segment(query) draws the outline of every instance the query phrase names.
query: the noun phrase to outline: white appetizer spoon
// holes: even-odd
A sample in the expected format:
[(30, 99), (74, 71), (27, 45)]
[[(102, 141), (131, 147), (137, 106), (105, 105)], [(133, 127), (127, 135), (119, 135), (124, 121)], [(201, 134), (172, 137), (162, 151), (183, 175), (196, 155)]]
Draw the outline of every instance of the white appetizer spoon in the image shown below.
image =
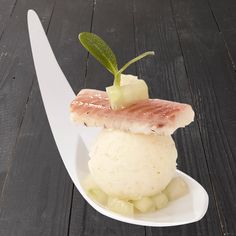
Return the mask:
[(189, 176), (178, 170), (176, 174), (182, 177), (189, 187), (189, 193), (183, 197), (179, 199), (169, 203), (167, 207), (161, 210), (152, 213), (138, 214), (133, 217), (127, 217), (119, 215), (107, 209), (90, 199), (80, 184), (89, 173), (87, 164), (88, 162), (88, 153), (89, 145), (100, 129), (96, 128), (87, 128), (80, 126), (76, 126), (70, 121), (69, 104), (74, 99), (75, 95), (59, 66), (56, 60), (39, 19), (35, 11), (29, 9), (28, 14), (28, 27), (34, 63), (41, 93), (44, 105), (52, 132), (61, 157), (68, 172), (72, 180), (79, 191), (86, 201), (95, 209), (102, 214), (106, 216), (120, 221), (138, 225), (159, 227), (164, 226), (173, 226), (185, 224), (200, 220), (206, 213), (208, 206), (208, 195), (202, 186)]

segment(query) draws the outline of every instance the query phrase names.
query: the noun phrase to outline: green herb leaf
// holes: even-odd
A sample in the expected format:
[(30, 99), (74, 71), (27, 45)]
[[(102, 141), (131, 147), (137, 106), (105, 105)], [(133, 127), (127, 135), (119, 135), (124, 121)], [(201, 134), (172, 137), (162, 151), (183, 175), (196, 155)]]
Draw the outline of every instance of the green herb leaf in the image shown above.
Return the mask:
[(120, 76), (123, 71), (132, 64), (145, 57), (151, 55), (155, 55), (155, 52), (153, 51), (150, 51), (146, 52), (136, 57), (128, 62), (118, 71), (117, 72), (115, 75), (114, 85), (119, 86), (120, 86), (120, 80), (121, 76)]
[(118, 69), (116, 57), (111, 48), (107, 45), (105, 41), (103, 40), (98, 36), (92, 33), (87, 32), (83, 32), (79, 34), (79, 39), (81, 43), (89, 52), (91, 54), (109, 71), (115, 76), (116, 72), (117, 74)]
[(155, 55), (154, 51), (149, 51), (142, 54), (138, 56), (131, 60), (127, 63), (119, 70), (118, 69), (116, 57), (112, 50), (107, 44), (105, 41), (95, 34), (87, 32), (83, 32), (79, 34), (79, 39), (81, 43), (88, 51), (90, 53), (109, 71), (114, 75), (114, 85), (116, 86), (120, 86), (121, 74), (127, 67), (139, 60), (147, 56), (151, 55)]

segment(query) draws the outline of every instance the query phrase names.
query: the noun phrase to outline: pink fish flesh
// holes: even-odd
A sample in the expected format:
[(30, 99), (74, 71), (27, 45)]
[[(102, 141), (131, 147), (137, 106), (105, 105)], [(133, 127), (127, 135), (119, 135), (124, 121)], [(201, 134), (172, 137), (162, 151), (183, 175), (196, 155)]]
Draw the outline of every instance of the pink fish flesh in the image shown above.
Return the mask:
[(178, 127), (184, 127), (189, 124), (194, 120), (194, 112), (191, 106), (187, 104), (180, 103), (158, 99), (149, 99), (140, 101), (126, 108), (119, 110), (112, 110), (110, 106), (108, 97), (106, 92), (92, 89), (82, 89), (70, 105), (71, 113), (71, 117), (73, 121), (88, 126), (94, 126), (115, 129), (136, 133), (166, 135), (171, 135)]

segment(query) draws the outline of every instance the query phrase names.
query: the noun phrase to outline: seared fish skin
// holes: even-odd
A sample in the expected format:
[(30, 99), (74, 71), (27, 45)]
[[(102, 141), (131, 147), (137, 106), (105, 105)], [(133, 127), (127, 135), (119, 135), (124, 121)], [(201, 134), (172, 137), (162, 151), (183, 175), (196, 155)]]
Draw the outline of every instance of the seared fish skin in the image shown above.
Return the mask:
[(70, 105), (71, 117), (73, 121), (88, 126), (94, 126), (114, 129), (118, 129), (135, 133), (150, 134), (167, 135), (171, 135), (177, 128), (184, 127), (189, 124), (194, 120), (194, 112), (191, 106), (187, 104), (180, 103), (158, 99), (148, 99), (140, 101), (126, 108), (119, 110), (112, 110), (110, 107), (109, 100), (106, 92), (98, 90), (88, 89), (82, 89)]

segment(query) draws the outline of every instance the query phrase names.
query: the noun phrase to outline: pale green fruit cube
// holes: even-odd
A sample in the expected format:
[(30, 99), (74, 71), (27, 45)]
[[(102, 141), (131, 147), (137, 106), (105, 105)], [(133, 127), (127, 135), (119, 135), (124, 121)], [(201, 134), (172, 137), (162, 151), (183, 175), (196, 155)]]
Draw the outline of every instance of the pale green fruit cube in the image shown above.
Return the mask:
[(121, 74), (121, 79), (120, 84), (121, 86), (131, 84), (136, 83), (138, 79), (138, 77), (133, 75), (127, 74)]
[(99, 203), (103, 205), (105, 205), (107, 202), (108, 197), (106, 193), (105, 193), (100, 189), (91, 189), (88, 191), (88, 195), (94, 200)]
[(137, 200), (133, 201), (134, 207), (140, 211), (140, 212), (144, 213), (148, 212), (153, 211), (155, 210), (155, 206), (154, 202), (151, 198), (147, 197), (144, 197), (139, 200)]
[(133, 204), (127, 201), (116, 198), (111, 197), (107, 199), (109, 200), (108, 201), (107, 206), (110, 210), (120, 214), (122, 215), (129, 216), (133, 216), (134, 212), (134, 208)]
[(188, 186), (181, 177), (177, 177), (171, 180), (171, 181), (163, 192), (167, 195), (168, 199), (171, 201), (175, 200), (187, 194), (188, 192)]
[(84, 189), (88, 192), (89, 190), (98, 188), (97, 184), (96, 184), (91, 175), (90, 173), (82, 182), (82, 185)]
[(152, 199), (154, 202), (157, 209), (161, 209), (167, 206), (168, 202), (168, 199), (166, 195), (167, 194), (161, 193), (158, 194), (152, 197)]
[(111, 107), (114, 110), (125, 108), (141, 100), (144, 100), (149, 98), (148, 93), (148, 88), (144, 80), (135, 79), (133, 78), (129, 79), (128, 78), (126, 82), (123, 82), (123, 85), (119, 86), (113, 86), (115, 85), (106, 88), (106, 91), (108, 95)]

